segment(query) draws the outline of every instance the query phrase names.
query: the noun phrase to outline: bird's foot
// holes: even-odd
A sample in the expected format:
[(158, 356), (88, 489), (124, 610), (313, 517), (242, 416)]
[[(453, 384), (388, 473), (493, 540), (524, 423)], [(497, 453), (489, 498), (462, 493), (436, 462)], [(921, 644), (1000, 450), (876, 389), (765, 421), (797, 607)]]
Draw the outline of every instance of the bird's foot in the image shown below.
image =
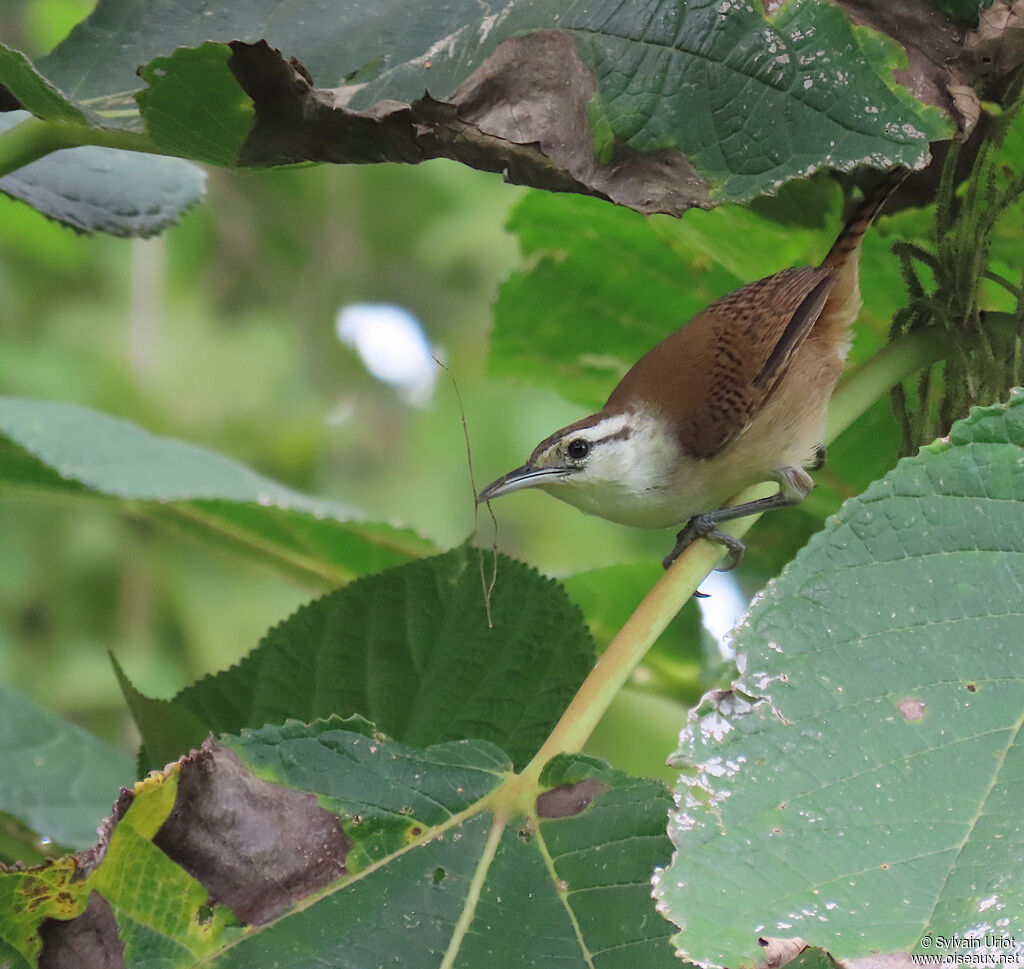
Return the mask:
[(698, 515), (693, 517), (677, 535), (676, 543), (672, 550), (663, 560), (663, 566), (666, 570), (692, 542), (698, 538), (704, 538), (722, 545), (728, 550), (728, 557), (726, 563), (715, 571), (731, 571), (739, 564), (745, 551), (744, 543), (720, 529), (713, 517), (706, 515)]

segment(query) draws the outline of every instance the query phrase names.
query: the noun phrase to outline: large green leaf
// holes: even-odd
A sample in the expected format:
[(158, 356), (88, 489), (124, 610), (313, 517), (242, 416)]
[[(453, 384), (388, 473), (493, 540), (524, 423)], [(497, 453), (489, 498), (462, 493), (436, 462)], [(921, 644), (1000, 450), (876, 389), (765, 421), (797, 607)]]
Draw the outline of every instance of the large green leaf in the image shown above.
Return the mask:
[[(197, 36), (216, 41), (264, 39), (287, 55), (298, 57), (320, 85), (333, 88), (350, 78), (367, 83), (351, 104), (365, 109), (384, 97), (411, 104), (426, 88), (444, 100), (507, 39), (528, 31), (557, 28), (573, 36), (598, 88), (591, 106), (618, 141), (640, 151), (679, 148), (706, 179), (727, 185), (728, 196), (749, 198), (806, 168), (811, 157), (844, 169), (873, 156), (875, 164), (918, 161), (943, 127), (936, 114), (925, 111), (887, 74), (895, 65), (874, 63), (875, 51), (864, 52), (843, 13), (830, 4), (809, 0), (790, 3), (770, 19), (755, 4), (680, 7), (674, 0), (649, 0), (623, 5), (511, 0), (484, 8), (467, 0), (415, 13), (394, 0), (368, 8), (307, 2), (289, 6), (288, 17), (276, 16), (277, 1), (214, 10), (208, 3), (174, 4), (174, 19), (168, 18), (169, 0), (144, 4), (126, 0), (106, 4), (39, 66), (77, 99), (94, 99), (140, 87), (135, 67), (179, 47), (195, 47)], [(509, 79), (492, 73), (490, 85), (506, 98), (519, 92), (501, 90)], [(533, 93), (549, 97), (548, 83), (533, 79)], [(569, 65), (553, 65), (560, 75)]]
[[(469, 0), (420, 9), (392, 0), (368, 6), (300, 0), (283, 13), (277, 0), (227, 7), (204, 0), (107, 0), (39, 65), (37, 77), (14, 53), (0, 63), (0, 78), (30, 106), (63, 111), (86, 109), (101, 128), (144, 131), (158, 149), (218, 164), (272, 165), (302, 161), (417, 161), (444, 156), (542, 188), (599, 195), (644, 212), (681, 213), (692, 205), (751, 199), (815, 169), (924, 164), (929, 142), (952, 134), (943, 84), (963, 81), (935, 67), (927, 82), (910, 85), (942, 107), (928, 107), (894, 80), (894, 70), (907, 68), (905, 49), (927, 48), (935, 65), (955, 57), (950, 31), (922, 37), (898, 17), (887, 21), (899, 44), (866, 27), (853, 28), (841, 8), (824, 0), (792, 0), (768, 15), (760, 3), (681, 4), (676, 0), (631, 0), (629, 4), (512, 0), (484, 6)], [(126, 107), (137, 93), (140, 115)]]
[(134, 781), (134, 767), (131, 757), (6, 688), (0, 685), (0, 811), (16, 818), (34, 832), (44, 844), (48, 842), (74, 849), (85, 848), (95, 843), (97, 828), (116, 798), (118, 787)]
[(583, 757), (556, 758), (536, 783), (519, 785), (501, 749), (470, 740), (416, 750), (375, 733), (366, 722), (333, 720), (308, 727), (295, 722), (205, 744), (202, 750), (137, 788), (133, 803), (123, 798), (107, 840), (76, 876), (68, 859), (42, 869), (0, 875), (0, 946), (16, 969), (47, 959), (47, 964), (100, 965), (123, 949), (123, 965), (246, 967), (361, 967), (390, 964), (414, 967), (504, 967), (536, 965), (598, 969), (669, 968), (677, 964), (667, 940), (669, 926), (651, 913), (648, 880), (651, 869), (669, 856), (663, 821), (670, 797), (658, 782), (638, 781)]
[[(678, 854), (656, 881), (660, 907), (682, 928), (675, 943), (703, 964), (748, 965), (759, 961), (758, 936), (798, 935), (841, 958), (926, 947), (923, 936), (1007, 938), (1024, 934), (1024, 814), (1019, 810), (1024, 781), (1024, 567), (1024, 392), (1017, 390), (1006, 405), (980, 408), (953, 427), (949, 440), (924, 448), (844, 508), (766, 591), (735, 638), (743, 676), (730, 693), (710, 696), (692, 716), (678, 756), (696, 769), (684, 776), (670, 829)], [(984, 951), (1003, 952), (997, 940)]]
[(556, 583), (519, 562), (499, 555), (494, 592), (486, 603), (478, 550), (465, 547), (366, 577), (304, 607), (269, 632), (257, 648), (233, 668), (192, 685), (169, 702), (146, 699), (127, 686), (128, 698), (144, 738), (146, 766), (160, 766), (200, 743), (208, 733), (233, 732), (291, 718), (307, 721), (333, 714), (366, 716), (399, 740), (421, 746), (470, 736), (501, 745), (521, 767), (540, 747), (594, 662), (594, 645), (579, 612)]
[(0, 397), (0, 491), (11, 489), (42, 496), (76, 495), (102, 499), (123, 510), (146, 515), (320, 588), (329, 588), (365, 573), (426, 553), (431, 545), (410, 531), (366, 521), (356, 508), (301, 494), (212, 451), (187, 443), (150, 434), (132, 423), (80, 407), (53, 402)]

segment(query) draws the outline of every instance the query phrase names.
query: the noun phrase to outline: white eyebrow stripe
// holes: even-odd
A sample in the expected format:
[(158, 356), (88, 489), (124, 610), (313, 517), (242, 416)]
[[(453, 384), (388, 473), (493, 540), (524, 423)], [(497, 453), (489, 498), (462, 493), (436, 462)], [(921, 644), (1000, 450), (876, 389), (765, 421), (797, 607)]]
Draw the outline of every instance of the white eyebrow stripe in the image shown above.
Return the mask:
[[(596, 436), (589, 439), (590, 443), (595, 444), (603, 443), (608, 441), (628, 438), (633, 432), (632, 422), (628, 413), (618, 413), (602, 419), (589, 428)], [(580, 434), (586, 440), (587, 436)]]

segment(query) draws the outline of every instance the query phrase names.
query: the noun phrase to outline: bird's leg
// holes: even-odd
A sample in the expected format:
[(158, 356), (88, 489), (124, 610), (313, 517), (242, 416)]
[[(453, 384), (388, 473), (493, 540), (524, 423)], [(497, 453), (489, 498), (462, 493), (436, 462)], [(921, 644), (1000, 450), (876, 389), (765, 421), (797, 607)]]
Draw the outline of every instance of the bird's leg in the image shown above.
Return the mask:
[(676, 542), (672, 550), (663, 560), (663, 566), (666, 570), (691, 543), (698, 538), (704, 538), (725, 546), (729, 553), (729, 562), (719, 571), (729, 571), (738, 564), (745, 550), (745, 545), (739, 540), (718, 528), (716, 522), (710, 517), (712, 513), (695, 515), (677, 535)]
[(728, 552), (728, 561), (719, 571), (730, 571), (738, 565), (745, 550), (745, 543), (718, 528), (720, 523), (800, 503), (812, 489), (813, 482), (805, 470), (795, 467), (788, 467), (779, 471), (775, 477), (779, 484), (779, 491), (774, 495), (694, 516), (678, 534), (675, 546), (663, 560), (663, 566), (667, 569), (696, 538), (704, 538), (725, 546)]

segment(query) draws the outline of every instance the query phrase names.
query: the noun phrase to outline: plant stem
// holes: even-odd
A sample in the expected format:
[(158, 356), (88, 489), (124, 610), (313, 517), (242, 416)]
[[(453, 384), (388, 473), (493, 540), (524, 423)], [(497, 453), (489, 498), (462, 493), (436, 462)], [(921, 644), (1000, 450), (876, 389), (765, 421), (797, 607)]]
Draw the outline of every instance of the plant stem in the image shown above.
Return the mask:
[(887, 345), (866, 363), (848, 375), (840, 384), (830, 403), (826, 427), (826, 443), (831, 442), (852, 424), (869, 406), (889, 392), (898, 382), (943, 358), (948, 346), (948, 337), (936, 327), (911, 332)]
[(119, 129), (94, 128), (85, 123), (50, 120), (31, 117), (0, 133), (0, 178), (57, 150), (87, 145), (91, 145), (156, 154), (169, 154), (156, 146), (146, 134)]
[[(724, 554), (722, 546), (701, 540), (690, 546), (648, 593), (597, 662), (540, 750), (520, 775), (527, 782), (535, 782), (547, 762), (558, 753), (580, 751), (619, 690), (672, 619), (692, 595), (697, 586)], [(826, 440), (827, 444), (897, 383), (942, 358), (947, 345), (944, 333), (921, 329), (895, 341), (863, 365), (842, 383), (831, 401)], [(761, 485), (742, 491), (730, 504), (749, 501), (775, 492), (775, 485)], [(753, 516), (723, 524), (723, 530), (740, 538), (760, 516)]]
[(0, 176), (5, 175), (53, 151), (66, 147), (55, 124), (31, 117), (0, 134)]
[[(929, 327), (912, 331), (889, 344), (863, 365), (842, 380), (830, 403), (826, 431), (826, 444), (833, 440), (856, 420), (870, 405), (890, 391), (897, 383), (944, 358), (949, 346), (948, 335), (939, 327)], [(1012, 338), (1015, 333), (1016, 319), (1011, 313), (991, 312), (985, 315), (986, 332)]]
[[(540, 750), (523, 771), (523, 775), (535, 779), (549, 760), (558, 753), (577, 751), (581, 749), (618, 692), (672, 619), (691, 597), (699, 584), (724, 554), (724, 547), (701, 539), (695, 542), (680, 556), (651, 589), (603, 653)], [(722, 529), (737, 538), (743, 537), (758, 515), (721, 524)], [(762, 484), (741, 492), (731, 503), (753, 500), (775, 492), (775, 486)]]

